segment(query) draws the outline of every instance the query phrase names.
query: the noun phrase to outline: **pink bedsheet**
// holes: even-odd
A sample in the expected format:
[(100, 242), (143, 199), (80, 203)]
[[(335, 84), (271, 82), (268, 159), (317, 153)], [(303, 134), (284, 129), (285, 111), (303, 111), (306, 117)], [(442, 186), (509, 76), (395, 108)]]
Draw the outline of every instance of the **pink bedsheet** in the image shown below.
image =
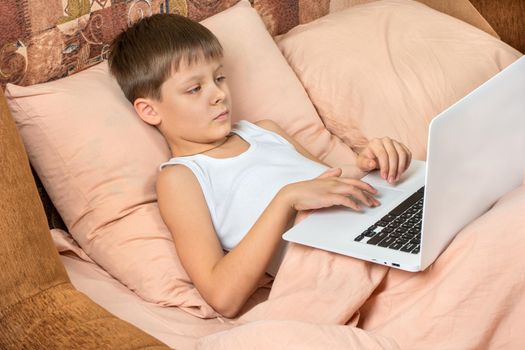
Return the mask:
[(166, 308), (145, 302), (89, 260), (69, 237), (58, 230), (52, 232), (55, 243), (62, 255), (62, 260), (74, 285), (106, 309), (177, 349), (461, 349), (522, 349), (525, 342), (525, 206), (525, 185), (505, 196), (489, 211), (462, 230), (447, 249), (429, 269), (420, 273), (410, 273), (298, 245), (291, 245), (268, 298), (268, 289), (259, 289), (245, 308), (246, 312), (238, 320), (218, 319), (203, 320), (175, 308)]
[(95, 264), (80, 260), (75, 257), (61, 255), (62, 261), (74, 286), (89, 297), (95, 302), (116, 316), (132, 324), (165, 343), (170, 347), (176, 349), (194, 349), (196, 341), (200, 337), (228, 329), (232, 327), (225, 319), (200, 319), (175, 307), (162, 307), (143, 300), (116, 280)]
[(525, 344), (525, 185), (502, 197), (493, 208), (462, 230), (435, 263), (424, 272), (410, 273), (298, 245), (291, 246), (274, 283), (268, 300), (259, 304), (236, 321), (238, 327), (201, 338), (198, 344), (199, 349), (475, 349), (522, 349)]
[[(194, 316), (176, 307), (163, 307), (143, 300), (93, 262), (71, 238), (68, 234), (61, 230), (50, 230), (53, 240), (71, 281), (76, 288), (88, 296), (95, 302), (118, 317), (134, 325), (160, 340), (174, 349), (194, 349), (197, 340), (201, 337), (234, 327), (230, 320), (225, 318), (203, 319)], [(267, 299), (269, 288), (259, 288), (255, 294), (250, 298), (243, 310), (248, 310), (256, 304)]]

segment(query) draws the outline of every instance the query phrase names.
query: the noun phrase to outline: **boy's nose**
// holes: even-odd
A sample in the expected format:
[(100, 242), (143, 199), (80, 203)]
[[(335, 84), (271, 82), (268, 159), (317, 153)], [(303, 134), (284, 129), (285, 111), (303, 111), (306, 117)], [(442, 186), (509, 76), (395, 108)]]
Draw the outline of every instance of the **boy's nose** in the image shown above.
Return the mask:
[(216, 91), (212, 99), (212, 104), (214, 104), (214, 105), (221, 102), (225, 99), (226, 95), (226, 92), (221, 89), (222, 88), (216, 87)]

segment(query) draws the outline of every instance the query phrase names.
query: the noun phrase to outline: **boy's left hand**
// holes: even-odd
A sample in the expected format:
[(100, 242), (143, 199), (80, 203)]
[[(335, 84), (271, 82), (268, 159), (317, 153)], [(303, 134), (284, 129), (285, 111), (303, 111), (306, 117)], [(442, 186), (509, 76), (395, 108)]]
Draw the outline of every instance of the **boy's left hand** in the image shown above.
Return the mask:
[(388, 137), (384, 137), (382, 138), (372, 139), (365, 147), (358, 151), (357, 165), (362, 170), (367, 172), (376, 169), (380, 169), (381, 177), (392, 184), (398, 181), (401, 175), (410, 165), (412, 155), (409, 149), (401, 143)]

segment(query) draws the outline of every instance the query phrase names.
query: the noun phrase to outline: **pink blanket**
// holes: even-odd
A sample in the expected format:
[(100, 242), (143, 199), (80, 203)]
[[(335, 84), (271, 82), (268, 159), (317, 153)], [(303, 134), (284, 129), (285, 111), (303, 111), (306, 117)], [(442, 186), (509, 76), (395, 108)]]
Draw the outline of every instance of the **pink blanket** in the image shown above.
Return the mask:
[(462, 230), (435, 263), (424, 272), (410, 273), (298, 245), (291, 246), (275, 281), (268, 300), (255, 307), (235, 322), (240, 325), (232, 329), (201, 338), (197, 348), (206, 349), (395, 349), (517, 349), (524, 347), (525, 340), (525, 185), (502, 197), (493, 208)]

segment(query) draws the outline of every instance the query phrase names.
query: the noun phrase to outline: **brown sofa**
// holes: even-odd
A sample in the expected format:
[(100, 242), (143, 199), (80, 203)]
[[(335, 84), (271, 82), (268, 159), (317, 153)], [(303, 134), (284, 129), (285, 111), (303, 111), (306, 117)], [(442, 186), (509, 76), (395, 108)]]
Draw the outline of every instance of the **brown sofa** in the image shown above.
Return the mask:
[(40, 200), (30, 168), (27, 156), (13, 120), (7, 107), (3, 92), (0, 96), (0, 216), (0, 265), (1, 271), (0, 294), (0, 349), (69, 349), (73, 348), (92, 349), (137, 349), (141, 348), (156, 349), (168, 349), (162, 343), (128, 323), (117, 318), (92, 301), (73, 287), (53, 245), (42, 204)]

